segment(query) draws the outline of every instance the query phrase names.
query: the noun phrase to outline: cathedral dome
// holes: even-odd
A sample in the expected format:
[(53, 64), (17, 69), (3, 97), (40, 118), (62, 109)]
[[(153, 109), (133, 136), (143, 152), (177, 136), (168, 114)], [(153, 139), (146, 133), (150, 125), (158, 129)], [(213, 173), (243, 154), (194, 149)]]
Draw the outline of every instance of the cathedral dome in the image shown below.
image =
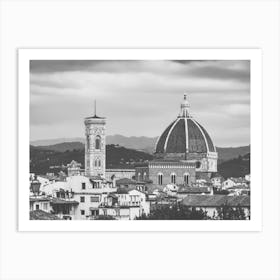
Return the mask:
[(177, 119), (170, 124), (161, 135), (158, 139), (155, 150), (156, 154), (176, 154), (207, 153), (211, 152), (216, 153), (216, 150), (212, 140), (206, 130), (196, 121), (190, 116), (188, 110), (190, 106), (186, 99), (186, 95), (184, 95), (184, 99), (181, 105), (181, 112)]

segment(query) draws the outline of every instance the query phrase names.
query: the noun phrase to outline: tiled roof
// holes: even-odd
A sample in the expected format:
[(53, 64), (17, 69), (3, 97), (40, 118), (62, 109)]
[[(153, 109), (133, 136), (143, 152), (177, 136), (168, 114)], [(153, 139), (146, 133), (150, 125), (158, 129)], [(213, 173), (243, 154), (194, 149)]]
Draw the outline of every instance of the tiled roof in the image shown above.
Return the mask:
[(91, 176), (88, 178), (92, 181), (97, 180), (104, 180), (101, 176), (97, 175), (99, 176)]
[(187, 206), (189, 206), (194, 207), (192, 206), (201, 207), (220, 207), (226, 204), (227, 205), (233, 207), (241, 206), (244, 207), (249, 207), (250, 205), (250, 196), (237, 196), (217, 195), (192, 195), (184, 198), (182, 203)]
[(179, 187), (178, 193), (191, 193), (189, 194), (194, 193), (210, 193), (211, 191), (211, 189), (207, 187), (189, 187), (181, 186), (183, 187)]
[(79, 204), (79, 202), (74, 200), (66, 200), (57, 198), (53, 198), (51, 201), (51, 204), (62, 204), (75, 205)]
[(199, 180), (204, 180), (209, 183), (211, 182), (211, 180), (208, 175), (208, 174), (201, 172), (196, 172), (196, 179)]
[(128, 189), (123, 187), (121, 187), (117, 189), (117, 193), (120, 194), (127, 194), (128, 193)]
[(29, 214), (30, 220), (61, 220), (61, 219), (53, 214), (45, 212), (41, 210), (33, 210), (35, 211), (30, 211), (30, 216)]
[(32, 202), (46, 201), (50, 201), (50, 198), (46, 197), (29, 197), (29, 201)]
[(123, 178), (116, 180), (116, 185), (126, 185), (133, 184), (137, 184), (137, 181), (127, 178)]
[(247, 183), (246, 182), (245, 178), (239, 177), (241, 178), (235, 178), (231, 177), (227, 179), (234, 181), (233, 182), (237, 184), (239, 183), (239, 184), (243, 183)]

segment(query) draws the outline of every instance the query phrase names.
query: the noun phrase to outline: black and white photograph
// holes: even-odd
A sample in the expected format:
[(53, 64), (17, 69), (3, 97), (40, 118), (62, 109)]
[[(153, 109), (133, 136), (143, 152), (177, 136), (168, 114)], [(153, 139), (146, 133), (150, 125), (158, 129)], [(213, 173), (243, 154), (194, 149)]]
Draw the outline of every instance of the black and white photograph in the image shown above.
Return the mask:
[(96, 220), (140, 220), (169, 220), (250, 220), (250, 195), (254, 190), (250, 178), (250, 60), (229, 60), (30, 60), (30, 162), (29, 187), (29, 192), (30, 220), (88, 220), (91, 224)]
[(0, 258), (0, 279), (7, 280), (263, 280), (280, 280), (280, 200), (280, 81), (280, 0), (179, 0), (135, 1), (41, 0), (1, 0), (0, 5)]

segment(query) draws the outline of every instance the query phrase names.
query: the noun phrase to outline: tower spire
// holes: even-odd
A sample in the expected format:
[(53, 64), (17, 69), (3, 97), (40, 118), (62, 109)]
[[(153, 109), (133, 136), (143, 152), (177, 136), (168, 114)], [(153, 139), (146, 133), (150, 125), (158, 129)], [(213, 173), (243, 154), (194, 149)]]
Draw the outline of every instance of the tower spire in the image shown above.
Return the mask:
[(96, 116), (96, 98), (94, 101), (94, 116)]

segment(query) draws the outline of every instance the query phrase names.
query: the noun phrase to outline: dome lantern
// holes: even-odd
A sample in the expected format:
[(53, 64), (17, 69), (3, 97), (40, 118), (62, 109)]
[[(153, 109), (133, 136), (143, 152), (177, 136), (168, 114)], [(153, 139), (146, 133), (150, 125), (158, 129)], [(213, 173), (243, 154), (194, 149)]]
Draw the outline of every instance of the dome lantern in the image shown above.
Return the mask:
[(184, 96), (183, 101), (181, 104), (181, 108), (180, 117), (184, 117), (186, 118), (190, 117), (189, 112), (190, 105), (188, 101), (187, 100), (187, 95), (185, 92)]

